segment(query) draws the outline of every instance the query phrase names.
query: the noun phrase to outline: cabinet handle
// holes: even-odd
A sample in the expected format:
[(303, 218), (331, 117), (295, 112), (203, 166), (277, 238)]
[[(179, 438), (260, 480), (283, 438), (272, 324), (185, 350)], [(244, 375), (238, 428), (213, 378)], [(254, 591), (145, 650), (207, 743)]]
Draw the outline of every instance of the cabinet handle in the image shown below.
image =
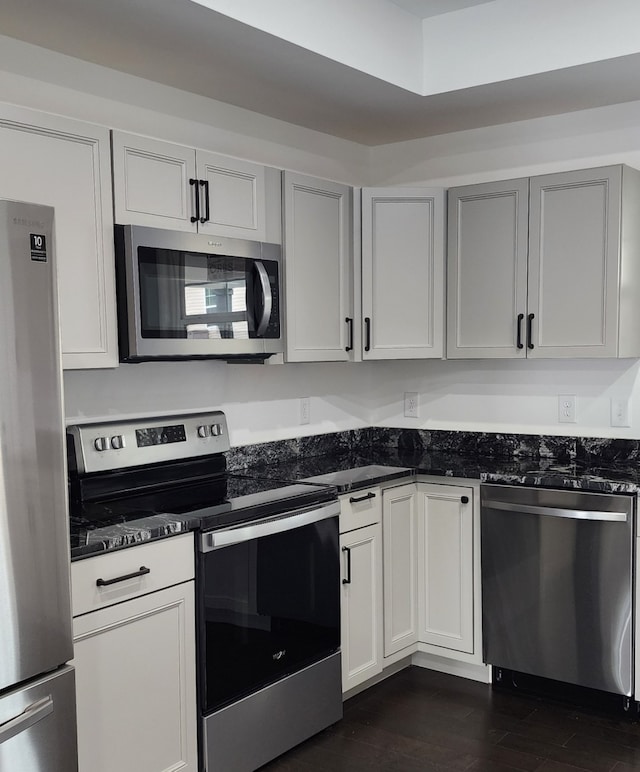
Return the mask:
[(466, 504), (469, 503), (469, 498), (466, 496), (462, 496), (461, 498), (461, 502), (462, 504)]
[(205, 210), (204, 217), (200, 217), (200, 222), (203, 223), (207, 222), (210, 218), (210, 207), (209, 184), (209, 180), (199, 180), (199, 186), (204, 187), (205, 197)]
[(530, 313), (527, 318), (527, 345), (529, 349), (533, 349), (534, 345), (532, 341), (532, 334), (533, 320), (535, 316), (533, 313)]
[(345, 321), (348, 326), (348, 345), (344, 348), (348, 352), (353, 349), (353, 318), (347, 317), (346, 316)]
[(362, 496), (358, 497), (350, 497), (349, 500), (350, 503), (356, 503), (368, 500), (374, 498), (375, 498), (376, 494), (372, 492), (368, 492), (368, 493)]
[(517, 317), (517, 348), (521, 349), (525, 346), (522, 342), (522, 323), (524, 318), (524, 314), (520, 313)]
[(364, 321), (365, 325), (365, 342), (364, 351), (370, 351), (371, 335), (371, 320), (369, 317), (365, 317)]
[(347, 578), (343, 579), (342, 582), (344, 584), (351, 584), (351, 549), (347, 547), (343, 547), (342, 550), (343, 553), (346, 553), (347, 559)]
[(191, 178), (189, 181), (190, 186), (194, 187), (195, 214), (195, 216), (190, 216), (190, 221), (193, 223), (197, 222), (200, 218), (200, 206), (198, 180)]
[(126, 575), (123, 575), (112, 579), (106, 580), (99, 578), (96, 581), (96, 586), (101, 587), (107, 586), (130, 579), (142, 576), (150, 573), (150, 569), (146, 567), (141, 566), (139, 570)]

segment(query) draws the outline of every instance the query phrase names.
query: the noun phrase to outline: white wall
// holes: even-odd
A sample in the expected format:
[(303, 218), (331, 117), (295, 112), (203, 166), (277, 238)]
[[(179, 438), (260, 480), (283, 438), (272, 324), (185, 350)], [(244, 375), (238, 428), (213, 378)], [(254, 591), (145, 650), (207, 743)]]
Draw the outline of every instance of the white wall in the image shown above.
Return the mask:
[[(227, 416), (232, 446), (350, 429), (368, 425), (377, 406), (369, 390), (370, 364), (352, 365), (345, 363), (272, 365), (242, 364), (231, 365), (214, 361), (125, 364), (115, 370), (93, 371), (67, 371), (64, 376), (65, 410), (68, 423), (85, 422), (90, 419), (137, 417), (201, 410), (222, 409)], [(310, 424), (300, 425), (300, 401), (301, 397), (310, 397)]]
[[(487, 360), (413, 362), (400, 364), (380, 363), (371, 387), (377, 405), (371, 420), (377, 425), (436, 429), (590, 436), (640, 437), (640, 386), (638, 382), (639, 364), (637, 360), (619, 360), (608, 362), (594, 360), (542, 361), (497, 361)], [(631, 428), (610, 428), (610, 399), (631, 399)], [(558, 395), (576, 395), (577, 423), (558, 423)], [(419, 393), (419, 419), (404, 418), (403, 413), (403, 396), (405, 391)]]

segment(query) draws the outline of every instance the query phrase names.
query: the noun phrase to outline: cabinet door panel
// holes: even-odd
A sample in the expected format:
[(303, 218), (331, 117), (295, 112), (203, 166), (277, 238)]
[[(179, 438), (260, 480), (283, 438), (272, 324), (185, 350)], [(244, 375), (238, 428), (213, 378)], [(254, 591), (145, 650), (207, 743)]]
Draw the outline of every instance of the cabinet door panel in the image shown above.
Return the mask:
[(195, 150), (178, 145), (114, 131), (112, 137), (115, 219), (118, 224), (132, 224), (196, 232), (196, 224), (190, 221), (194, 208), (195, 188), (189, 184), (189, 180), (195, 177)]
[(528, 351), (528, 357), (616, 356), (617, 347), (621, 167), (607, 167), (531, 178), (529, 273), (529, 312), (535, 314), (533, 322), (533, 348)]
[(193, 583), (189, 582), (73, 619), (78, 721), (79, 769), (84, 772), (197, 772), (196, 734), (195, 645)]
[(447, 356), (451, 358), (510, 357), (525, 357), (526, 347), (517, 348), (517, 316), (522, 313), (521, 331), (524, 342), (526, 304), (528, 212), (528, 179), (520, 179), (453, 189), (449, 191), (448, 220), (448, 303)]
[(383, 491), (383, 565), (384, 587), (384, 655), (389, 656), (418, 642), (417, 560), (418, 537), (417, 532), (416, 486), (412, 484)]
[(113, 224), (111, 212), (109, 174), (109, 131), (100, 127), (3, 106), (0, 116), (0, 197), (52, 206), (55, 210), (55, 242), (63, 364), (66, 368), (114, 367), (118, 364), (117, 348), (113, 243)]
[(348, 186), (286, 172), (284, 176), (286, 306), (287, 338), (287, 361), (347, 361), (352, 358), (348, 348), (349, 326), (346, 322), (347, 317), (353, 318), (352, 308), (350, 227), (352, 200), (352, 191)]
[[(343, 563), (343, 579), (341, 604), (343, 693), (382, 671), (382, 578), (381, 525), (377, 524), (341, 535), (340, 540)], [(350, 578), (348, 584), (343, 581)], [(347, 566), (350, 561), (350, 572)]]
[(420, 641), (458, 651), (473, 653), (473, 542), (472, 489), (450, 486), (422, 484), (418, 486), (419, 508), (419, 579), (418, 583), (419, 603)]
[[(265, 167), (215, 154), (198, 150), (196, 156), (198, 179), (209, 182), (210, 209), (208, 221), (198, 226), (201, 232), (259, 241), (265, 241)], [(201, 195), (201, 210), (204, 205), (204, 195)]]
[(419, 189), (362, 189), (362, 295), (363, 317), (370, 319), (370, 351), (363, 350), (363, 359), (419, 358), (441, 357), (443, 352), (444, 314), (444, 194), (442, 190)]

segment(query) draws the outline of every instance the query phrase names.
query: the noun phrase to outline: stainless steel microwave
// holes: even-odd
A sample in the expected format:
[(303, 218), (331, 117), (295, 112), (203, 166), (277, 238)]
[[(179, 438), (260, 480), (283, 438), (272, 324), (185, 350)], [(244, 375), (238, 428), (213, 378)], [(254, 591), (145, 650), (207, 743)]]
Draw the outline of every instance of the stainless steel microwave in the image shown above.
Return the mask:
[(126, 362), (207, 358), (262, 360), (284, 351), (283, 328), (281, 321), (281, 249), (279, 245), (129, 225), (115, 225), (115, 236), (120, 360)]

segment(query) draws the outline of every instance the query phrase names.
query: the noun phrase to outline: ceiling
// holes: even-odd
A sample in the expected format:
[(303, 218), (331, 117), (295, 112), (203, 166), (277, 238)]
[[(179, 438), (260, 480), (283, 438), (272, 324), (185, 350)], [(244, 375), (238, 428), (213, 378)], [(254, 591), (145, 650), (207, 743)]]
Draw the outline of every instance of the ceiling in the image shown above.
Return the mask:
[[(423, 96), (223, 14), (186, 0), (4, 0), (0, 5), (0, 30), (2, 34), (85, 60), (366, 145), (377, 145), (640, 99), (640, 53)], [(467, 9), (492, 6), (488, 0), (391, 0), (416, 17), (419, 24), (454, 10), (460, 17)]]
[(390, 0), (391, 3), (398, 6), (420, 18), (429, 18), (438, 15), (490, 2), (492, 0)]

